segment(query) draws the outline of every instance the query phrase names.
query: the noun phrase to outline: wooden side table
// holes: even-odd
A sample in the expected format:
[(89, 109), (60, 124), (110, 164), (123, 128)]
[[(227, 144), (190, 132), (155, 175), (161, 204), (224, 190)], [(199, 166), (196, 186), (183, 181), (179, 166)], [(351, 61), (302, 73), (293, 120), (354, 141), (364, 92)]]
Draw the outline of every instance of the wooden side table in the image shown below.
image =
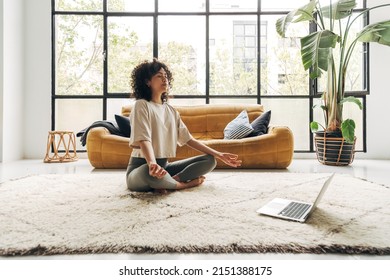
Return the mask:
[[(45, 163), (60, 162), (70, 162), (78, 160), (76, 150), (76, 139), (74, 133), (70, 131), (48, 131), (47, 149), (46, 154), (44, 160)], [(53, 154), (51, 151), (51, 147), (53, 147)], [(58, 152), (61, 150), (65, 151), (62, 153)]]

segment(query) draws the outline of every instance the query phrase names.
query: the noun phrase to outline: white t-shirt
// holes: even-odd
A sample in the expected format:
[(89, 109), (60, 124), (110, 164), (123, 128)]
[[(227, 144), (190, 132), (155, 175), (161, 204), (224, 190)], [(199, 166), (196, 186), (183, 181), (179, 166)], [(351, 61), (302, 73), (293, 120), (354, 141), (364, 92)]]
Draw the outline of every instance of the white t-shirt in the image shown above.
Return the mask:
[(130, 145), (133, 149), (132, 156), (145, 158), (139, 146), (139, 141), (150, 141), (156, 158), (168, 158), (176, 156), (176, 149), (178, 144), (181, 146), (185, 145), (192, 137), (186, 126), (182, 121), (178, 112), (170, 105), (166, 103), (160, 104), (150, 101), (140, 99), (135, 102), (130, 114), (130, 122), (131, 128)]

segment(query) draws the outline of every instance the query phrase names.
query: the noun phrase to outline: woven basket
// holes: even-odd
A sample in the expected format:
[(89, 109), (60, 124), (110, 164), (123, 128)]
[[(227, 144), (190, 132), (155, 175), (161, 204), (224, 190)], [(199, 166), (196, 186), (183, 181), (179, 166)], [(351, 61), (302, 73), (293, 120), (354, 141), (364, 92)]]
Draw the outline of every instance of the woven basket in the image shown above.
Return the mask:
[(354, 159), (356, 136), (353, 143), (347, 143), (344, 138), (340, 137), (320, 137), (316, 136), (314, 139), (315, 141), (317, 157), (318, 161), (323, 164), (328, 165), (344, 166), (352, 163)]

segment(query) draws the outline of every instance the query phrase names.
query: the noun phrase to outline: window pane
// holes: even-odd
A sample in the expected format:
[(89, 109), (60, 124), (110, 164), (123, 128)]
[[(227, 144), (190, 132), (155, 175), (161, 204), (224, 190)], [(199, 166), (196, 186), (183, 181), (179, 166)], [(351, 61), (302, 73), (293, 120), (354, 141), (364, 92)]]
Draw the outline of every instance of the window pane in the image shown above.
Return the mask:
[(205, 12), (205, 0), (184, 0), (186, 1), (180, 0), (159, 0), (159, 12)]
[[(355, 135), (357, 138), (355, 146), (355, 150), (363, 150), (363, 110), (360, 110), (356, 104), (349, 102), (345, 103), (344, 102), (343, 118), (344, 120), (349, 118), (354, 120), (356, 125), (355, 130)], [(314, 109), (313, 114), (314, 120), (318, 122), (325, 127), (324, 117), (322, 109), (318, 106)], [(318, 99), (314, 99), (314, 105), (321, 105), (321, 99), (317, 98)], [(363, 104), (363, 99), (360, 98), (361, 103)]]
[(244, 0), (236, 1), (216, 0), (210, 0), (210, 11), (213, 12), (256, 12), (257, 10), (257, 0)]
[[(161, 16), (159, 19), (159, 59), (165, 62), (169, 67), (172, 72), (174, 78), (173, 87), (171, 94), (184, 95), (194, 95), (205, 94), (205, 36), (205, 18), (202, 16)], [(191, 30), (191, 36), (188, 36), (188, 30)]]
[[(72, 131), (76, 134), (80, 131), (90, 126), (94, 122), (102, 119), (102, 100), (92, 99), (57, 99), (55, 103), (55, 119), (56, 121), (55, 126), (55, 130), (61, 130)], [(80, 143), (80, 138), (76, 138), (77, 150), (86, 150), (86, 147), (83, 147)]]
[(153, 17), (108, 17), (108, 91), (111, 93), (119, 93), (130, 92), (130, 78), (131, 72), (138, 63), (144, 60), (150, 60), (153, 55), (152, 45), (153, 45)]
[[(355, 47), (348, 66), (347, 73), (345, 81), (345, 91), (361, 91), (365, 90), (364, 79), (364, 57), (363, 44), (358, 42)], [(352, 26), (349, 33), (350, 35), (348, 38), (347, 44), (350, 44), (356, 37), (356, 36), (363, 27), (364, 25), (364, 21), (360, 16)], [(324, 74), (319, 80), (319, 87), (318, 89), (320, 92), (325, 91), (327, 75), (325, 71)], [(334, 50), (334, 57), (336, 65), (336, 69), (338, 70), (339, 61), (340, 57), (339, 49), (339, 43)], [(335, 32), (338, 33), (339, 27), (338, 20), (335, 26)], [(344, 29), (346, 21), (342, 21), (342, 25)]]
[[(358, 106), (356, 104), (348, 102), (344, 104), (344, 110), (343, 115), (344, 119), (353, 119), (355, 122), (356, 126), (355, 131), (355, 135), (357, 138), (355, 146), (356, 151), (357, 150), (363, 150), (363, 110), (360, 110)], [(361, 98), (360, 100), (363, 105), (363, 101)]]
[[(297, 9), (309, 3), (311, 1), (309, 0), (280, 0), (274, 1), (276, 0), (261, 0), (261, 10), (264, 11), (289, 11)], [(358, 0), (356, 1), (357, 5), (356, 8), (361, 9), (359, 8), (363, 8), (363, 0)], [(325, 0), (321, 1), (322, 6), (323, 5), (329, 5), (329, 0)]]
[(297, 9), (309, 3), (309, 0), (276, 0), (278, 1), (272, 0), (261, 0), (261, 10), (264, 11), (288, 11)]
[(55, 90), (57, 95), (97, 95), (102, 94), (103, 90), (103, 17), (99, 16), (77, 15), (56, 15), (56, 22), (56, 86)]
[(257, 104), (257, 99), (247, 98), (228, 98), (230, 99), (224, 98), (210, 98), (210, 104), (225, 104), (223, 105), (230, 104), (232, 105), (237, 104)]
[[(244, 30), (250, 30), (257, 29), (257, 20), (256, 16), (210, 16), (210, 39), (214, 41), (215, 45), (210, 45), (210, 94), (217, 95), (256, 95), (257, 91), (257, 60), (256, 49), (251, 46), (245, 46), (246, 41), (250, 42), (257, 41), (257, 37), (252, 35), (246, 36)], [(254, 34), (258, 34), (255, 30)]]
[(156, 2), (153, 0), (144, 0), (140, 1), (128, 0), (108, 0), (107, 2), (108, 7), (108, 11), (115, 12), (154, 12), (155, 8), (154, 3)]
[(115, 120), (115, 115), (122, 115), (122, 107), (126, 106), (133, 103), (136, 100), (134, 99), (127, 98), (121, 99), (123, 98), (117, 99), (119, 98), (112, 99), (112, 98), (107, 100), (107, 120)]
[(205, 99), (201, 98), (190, 98), (186, 99), (180, 98), (172, 98), (168, 100), (169, 104), (173, 105), (174, 106), (193, 106), (202, 105), (206, 104)]
[(310, 136), (309, 115), (309, 99), (277, 99), (265, 98), (261, 100), (265, 110), (266, 111), (271, 110), (271, 120), (270, 125), (276, 125), (285, 126), (289, 127), (292, 131), (294, 136), (294, 150), (307, 151), (310, 149), (309, 137)]
[(364, 54), (364, 49), (363, 44), (357, 44), (354, 50), (349, 63), (345, 82), (345, 90), (348, 91), (361, 91), (366, 90), (366, 88), (364, 84), (364, 57), (363, 52)]
[(87, 0), (89, 1), (81, 0), (55, 0), (55, 9), (59, 11), (102, 11), (103, 9), (103, 1), (101, 0)]
[[(309, 27), (307, 23), (301, 23), (291, 24), (288, 32), (285, 38), (281, 38), (276, 32), (275, 26), (276, 20), (281, 16), (263, 16), (263, 20), (268, 24), (261, 26), (267, 26), (263, 30), (262, 36), (265, 31), (267, 37), (262, 37), (261, 68), (261, 95), (309, 95), (309, 83), (308, 72), (304, 70), (301, 59), (300, 50), (300, 38), (309, 33)], [(266, 46), (263, 45), (264, 38), (266, 39)]]
[(357, 5), (356, 8), (361, 9), (359, 8), (363, 8), (363, 4), (364, 0), (356, 0)]

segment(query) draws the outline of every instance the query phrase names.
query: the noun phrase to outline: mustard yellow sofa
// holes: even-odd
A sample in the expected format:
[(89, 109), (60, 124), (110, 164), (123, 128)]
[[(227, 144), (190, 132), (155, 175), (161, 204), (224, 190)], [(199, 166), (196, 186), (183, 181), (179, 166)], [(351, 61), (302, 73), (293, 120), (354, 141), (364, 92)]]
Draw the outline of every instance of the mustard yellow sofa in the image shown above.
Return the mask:
[[(238, 154), (242, 162), (241, 168), (285, 168), (289, 166), (292, 160), (294, 147), (293, 135), (290, 129), (284, 126), (279, 126), (269, 127), (267, 134), (248, 138), (229, 140), (223, 140), (224, 136), (223, 131), (227, 124), (231, 121), (243, 110), (247, 110), (250, 121), (251, 122), (265, 111), (262, 105), (249, 104), (247, 105), (208, 105), (175, 107), (181, 115), (183, 121), (186, 125), (194, 138), (202, 141), (209, 146), (220, 151)], [(113, 135), (105, 128), (101, 127), (95, 127), (90, 130), (87, 136), (87, 152), (90, 163), (96, 168), (126, 168), (129, 160), (132, 149), (129, 145), (129, 138)], [(201, 154), (188, 146), (178, 147), (176, 158), (169, 159), (173, 161), (190, 157)], [(131, 109), (130, 105), (122, 108), (122, 115), (129, 116)], [(232, 168), (218, 160), (217, 168)]]

